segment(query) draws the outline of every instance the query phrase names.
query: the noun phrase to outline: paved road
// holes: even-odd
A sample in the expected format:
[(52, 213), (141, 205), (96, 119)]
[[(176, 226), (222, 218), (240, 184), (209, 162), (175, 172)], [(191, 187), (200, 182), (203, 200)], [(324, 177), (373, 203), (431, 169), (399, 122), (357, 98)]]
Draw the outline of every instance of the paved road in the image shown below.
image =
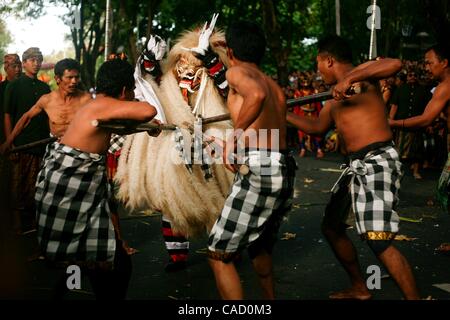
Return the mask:
[[(278, 299), (293, 300), (315, 300), (327, 299), (330, 292), (341, 289), (349, 285), (346, 275), (336, 260), (320, 232), (320, 221), (329, 196), (328, 191), (339, 175), (338, 168), (343, 158), (334, 154), (319, 160), (309, 157), (298, 159), (298, 168), (294, 209), (280, 229), (280, 239), (286, 233), (296, 234), (294, 238), (278, 241), (274, 254), (276, 291)], [(140, 252), (132, 256), (133, 272), (127, 299), (200, 300), (219, 299), (211, 270), (207, 263), (205, 252), (206, 237), (192, 240), (188, 269), (174, 273), (164, 273), (164, 266), (168, 258), (165, 251), (160, 230), (160, 215), (141, 217), (123, 217), (122, 226), (124, 238)], [(435, 170), (425, 171), (423, 181), (415, 181), (408, 169), (402, 183), (401, 200), (399, 211), (401, 217), (421, 222), (402, 221), (400, 234), (416, 239), (412, 241), (396, 241), (396, 245), (405, 255), (413, 267), (422, 296), (450, 300), (450, 293), (433, 286), (435, 284), (450, 283), (450, 256), (434, 251), (441, 242), (450, 242), (450, 215), (444, 213), (436, 207), (427, 205), (427, 201), (432, 198), (439, 172)], [(48, 299), (50, 293), (48, 282), (52, 275), (46, 270), (42, 261), (24, 262), (26, 255), (30, 253), (35, 242), (32, 234), (13, 242), (7, 261), (15, 267), (8, 271), (14, 270), (8, 278), (10, 283), (17, 285), (15, 291), (8, 287), (11, 295), (21, 298)], [(247, 299), (261, 299), (260, 292), (256, 277), (252, 271), (248, 257), (245, 255), (238, 267)], [(374, 300), (396, 300), (402, 298), (400, 291), (389, 277), (384, 277), (381, 281), (381, 290), (373, 290)], [(350, 234), (355, 243), (363, 270), (369, 266), (380, 265), (365, 243), (361, 242), (353, 229)], [(66, 299), (94, 299), (88, 282), (83, 280), (81, 291), (71, 292)]]

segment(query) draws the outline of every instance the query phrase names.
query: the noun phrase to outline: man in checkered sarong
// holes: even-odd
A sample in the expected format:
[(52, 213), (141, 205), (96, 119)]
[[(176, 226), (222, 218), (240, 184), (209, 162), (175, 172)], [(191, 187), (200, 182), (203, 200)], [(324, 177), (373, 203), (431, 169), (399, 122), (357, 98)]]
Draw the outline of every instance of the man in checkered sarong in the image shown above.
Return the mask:
[(96, 99), (89, 102), (75, 115), (62, 138), (53, 144), (44, 160), (44, 164), (38, 176), (35, 199), (37, 208), (38, 236), (42, 252), (51, 265), (62, 266), (73, 264), (79, 265), (89, 278), (97, 299), (125, 299), (131, 272), (131, 260), (117, 238), (111, 218), (111, 212), (108, 204), (109, 194), (105, 164), (106, 152), (109, 146), (111, 134), (108, 130), (92, 126), (91, 121), (98, 119), (104, 120), (125, 119), (147, 122), (157, 114), (155, 108), (148, 103), (131, 101), (134, 96), (134, 87), (133, 68), (128, 62), (117, 59), (103, 63), (97, 74), (97, 92)]
[[(234, 123), (234, 133), (229, 136), (223, 147), (223, 158), (225, 166), (235, 174), (234, 182), (221, 214), (213, 226), (209, 236), (208, 247), (209, 262), (215, 275), (216, 282), (220, 295), (225, 299), (243, 299), (243, 289), (233, 261), (243, 249), (247, 248), (255, 270), (262, 286), (264, 298), (274, 299), (272, 256), (272, 250), (281, 221), (291, 205), (295, 175), (295, 161), (286, 152), (286, 106), (284, 94), (278, 85), (271, 79), (260, 71), (259, 64), (264, 54), (266, 41), (262, 32), (257, 25), (249, 22), (239, 22), (231, 26), (226, 32), (227, 52), (230, 59), (231, 66), (226, 73), (229, 89), (227, 105)], [(244, 142), (245, 152), (239, 153), (238, 142)], [(237, 162), (233, 158), (236, 154), (242, 156)]]
[[(354, 247), (346, 233), (347, 226), (347, 217), (351, 208), (354, 213), (357, 231), (387, 269), (402, 291), (406, 299), (418, 299), (419, 296), (412, 271), (405, 257), (391, 244), (398, 230), (399, 216), (395, 210), (398, 202), (398, 194), (402, 173), (398, 153), (393, 144), (391, 131), (385, 113), (381, 94), (375, 83), (379, 78), (386, 78), (401, 69), (401, 61), (394, 59), (384, 59), (380, 61), (371, 61), (354, 68), (352, 64), (351, 48), (345, 40), (337, 36), (331, 36), (318, 41), (319, 52), (317, 58), (318, 68), (325, 82), (330, 85), (336, 84), (333, 90), (334, 100), (328, 101), (317, 118), (300, 118), (293, 114), (288, 113), (288, 122), (310, 134), (325, 133), (335, 123), (343, 141), (349, 158), (346, 168), (332, 190), (332, 196), (326, 208), (322, 225), (322, 229), (337, 258), (350, 276), (352, 287), (329, 295), (333, 299), (370, 299), (371, 295), (361, 272)], [(356, 85), (361, 89), (360, 94), (351, 95)]]

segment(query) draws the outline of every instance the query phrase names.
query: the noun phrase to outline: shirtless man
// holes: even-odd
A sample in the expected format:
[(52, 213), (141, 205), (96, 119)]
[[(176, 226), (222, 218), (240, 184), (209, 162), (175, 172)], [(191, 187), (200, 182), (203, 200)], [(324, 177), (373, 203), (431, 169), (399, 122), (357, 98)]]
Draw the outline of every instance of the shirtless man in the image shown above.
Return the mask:
[[(389, 124), (393, 127), (416, 128), (425, 127), (429, 126), (439, 115), (441, 111), (447, 111), (443, 109), (448, 106), (450, 101), (450, 49), (446, 46), (441, 44), (437, 44), (428, 49), (425, 54), (425, 64), (428, 72), (432, 74), (433, 79), (438, 81), (439, 83), (434, 92), (432, 98), (427, 105), (422, 115), (400, 120), (390, 120)], [(450, 130), (450, 116), (448, 119), (448, 127)]]
[(148, 103), (132, 101), (134, 97), (134, 86), (133, 67), (127, 62), (117, 59), (103, 63), (98, 72), (96, 85), (97, 89), (96, 99), (88, 101), (73, 118), (62, 138), (49, 148), (37, 181), (35, 198), (37, 207), (38, 237), (42, 252), (49, 261), (57, 266), (71, 264), (76, 264), (85, 269), (83, 273), (88, 275), (97, 299), (117, 300), (125, 298), (131, 271), (131, 260), (121, 245), (115, 234), (108, 204), (108, 193), (105, 164), (106, 152), (109, 146), (111, 134), (109, 130), (92, 126), (92, 121), (98, 119), (104, 120), (127, 119), (145, 122), (153, 118), (157, 110)]
[[(335, 123), (348, 153), (349, 165), (332, 189), (332, 195), (326, 209), (322, 225), (322, 230), (338, 259), (350, 277), (352, 285), (350, 289), (332, 294), (331, 299), (370, 299), (371, 295), (360, 270), (356, 252), (346, 232), (346, 220), (351, 207), (355, 215), (357, 231), (363, 240), (364, 238), (377, 257), (385, 266), (402, 291), (406, 299), (418, 299), (419, 297), (411, 269), (406, 259), (391, 243), (398, 231), (399, 218), (395, 210), (398, 200), (398, 191), (400, 186), (401, 166), (397, 152), (393, 147), (391, 131), (385, 113), (384, 103), (376, 81), (396, 73), (401, 67), (401, 61), (394, 59), (368, 62), (355, 68), (352, 64), (352, 56), (350, 47), (346, 41), (336, 35), (322, 39), (318, 44), (319, 50), (317, 58), (318, 68), (325, 82), (330, 85), (336, 84), (333, 91), (334, 101), (327, 102), (317, 119), (300, 118), (290, 112), (287, 118), (290, 123), (310, 134), (323, 134)], [(363, 93), (350, 96), (347, 92), (358, 81)]]
[[(226, 37), (230, 67), (226, 73), (229, 89), (227, 104), (234, 124), (234, 133), (227, 139), (223, 155), (225, 166), (236, 174), (234, 183), (220, 216), (212, 228), (208, 243), (208, 252), (209, 262), (214, 273), (219, 293), (223, 299), (243, 299), (243, 290), (233, 260), (246, 246), (262, 287), (264, 298), (274, 299), (272, 258), (271, 253), (282, 218), (290, 208), (295, 176), (295, 161), (285, 153), (286, 119), (286, 106), (283, 92), (271, 78), (262, 73), (258, 66), (264, 54), (266, 42), (263, 33), (255, 24), (248, 22), (239, 22), (234, 24), (227, 30)], [(247, 170), (238, 170), (239, 164), (229, 158), (234, 153), (238, 142), (245, 144), (245, 152), (240, 162)], [(272, 135), (279, 138), (272, 140)]]
[(34, 117), (38, 116), (42, 112), (46, 112), (48, 116), (50, 129), (51, 134), (59, 138), (63, 135), (75, 114), (79, 109), (91, 99), (90, 94), (79, 89), (80, 75), (80, 65), (76, 60), (70, 59), (63, 59), (54, 66), (55, 78), (59, 89), (42, 96), (17, 122), (14, 128), (6, 141), (0, 148), (0, 152), (6, 152), (12, 145), (14, 140), (31, 121)]
[[(417, 116), (401, 120), (390, 120), (391, 127), (410, 128), (419, 128), (429, 126), (439, 116), (441, 112), (445, 112), (449, 115), (450, 97), (450, 50), (448, 45), (438, 44), (428, 49), (425, 54), (425, 64), (428, 72), (430, 72), (434, 80), (439, 82), (433, 93), (432, 99), (428, 103), (423, 113)], [(439, 183), (438, 194), (437, 198), (445, 208), (450, 204), (448, 200), (450, 193), (449, 187), (450, 175), (449, 169), (450, 162), (447, 162), (442, 173)], [(450, 133), (450, 115), (448, 118), (447, 126)]]

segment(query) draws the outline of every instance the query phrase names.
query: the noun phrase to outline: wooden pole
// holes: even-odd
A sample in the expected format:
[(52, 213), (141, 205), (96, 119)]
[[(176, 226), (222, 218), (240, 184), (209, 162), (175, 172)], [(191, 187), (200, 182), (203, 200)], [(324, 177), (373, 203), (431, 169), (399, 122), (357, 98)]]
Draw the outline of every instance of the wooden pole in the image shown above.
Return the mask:
[(335, 7), (336, 25), (336, 35), (340, 36), (341, 34), (341, 30), (340, 7), (340, 0), (335, 0)]
[(370, 45), (369, 52), (369, 61), (377, 56), (377, 50), (376, 31), (376, 24), (377, 2), (378, 1), (374, 0), (372, 2), (372, 12), (371, 31)]
[[(140, 132), (149, 131), (157, 129), (162, 130), (175, 130), (178, 126), (171, 124), (163, 124), (159, 125), (154, 123), (137, 123), (133, 121), (123, 120), (106, 121), (104, 120), (97, 119), (90, 122), (93, 127), (99, 127), (109, 129), (114, 132), (118, 132), (122, 131), (128, 134), (135, 132)], [(311, 103), (329, 100), (333, 98), (331, 89), (328, 91), (324, 92), (288, 100), (286, 103), (288, 108), (309, 104)], [(202, 125), (230, 120), (232, 116), (228, 113), (220, 115), (202, 119)], [(349, 90), (350, 94), (356, 94), (361, 93), (361, 87), (356, 84)], [(193, 126), (189, 129), (193, 129)]]
[(118, 120), (112, 121), (108, 121), (97, 119), (92, 121), (91, 120), (91, 125), (95, 127), (105, 128), (106, 129), (110, 129), (113, 131), (129, 131), (134, 132), (132, 131), (138, 132), (149, 131), (157, 129), (162, 130), (176, 130), (176, 125), (164, 124), (160, 125), (153, 123), (142, 123), (136, 124), (132, 123), (128, 123), (125, 121)]
[(57, 140), (57, 137), (51, 137), (49, 138), (48, 138), (40, 140), (30, 143), (26, 144), (13, 148), (9, 151), (10, 153), (21, 152), (25, 151), (32, 148), (48, 144), (53, 142)]
[(105, 34), (105, 43), (104, 60), (107, 61), (109, 56), (111, 53), (111, 41), (110, 43), (111, 35), (112, 19), (112, 15), (111, 0), (106, 0), (106, 13)]

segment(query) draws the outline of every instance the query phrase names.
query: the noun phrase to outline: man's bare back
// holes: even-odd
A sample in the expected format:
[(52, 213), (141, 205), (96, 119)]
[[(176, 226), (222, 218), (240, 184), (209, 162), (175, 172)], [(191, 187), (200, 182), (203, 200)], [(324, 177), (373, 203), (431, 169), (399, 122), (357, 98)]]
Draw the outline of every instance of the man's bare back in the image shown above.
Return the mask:
[(43, 109), (47, 114), (49, 119), (50, 131), (54, 136), (61, 137), (65, 132), (68, 126), (72, 120), (76, 112), (92, 99), (89, 93), (78, 90), (73, 95), (68, 95), (64, 98), (61, 94), (60, 90), (56, 90), (42, 97), (43, 100), (41, 105)]
[[(237, 66), (231, 67), (227, 72), (226, 76), (230, 87), (227, 103), (233, 121), (235, 125), (235, 129), (244, 129), (245, 143), (247, 147), (255, 148), (276, 149), (282, 150), (286, 149), (286, 107), (284, 94), (281, 89), (273, 80), (258, 69), (256, 65), (244, 63)], [(277, 136), (272, 130), (278, 130), (278, 140), (272, 142), (272, 138)], [(245, 112), (253, 110), (253, 116)], [(258, 141), (249, 138), (256, 135)], [(267, 129), (267, 133), (259, 131), (262, 129)]]

